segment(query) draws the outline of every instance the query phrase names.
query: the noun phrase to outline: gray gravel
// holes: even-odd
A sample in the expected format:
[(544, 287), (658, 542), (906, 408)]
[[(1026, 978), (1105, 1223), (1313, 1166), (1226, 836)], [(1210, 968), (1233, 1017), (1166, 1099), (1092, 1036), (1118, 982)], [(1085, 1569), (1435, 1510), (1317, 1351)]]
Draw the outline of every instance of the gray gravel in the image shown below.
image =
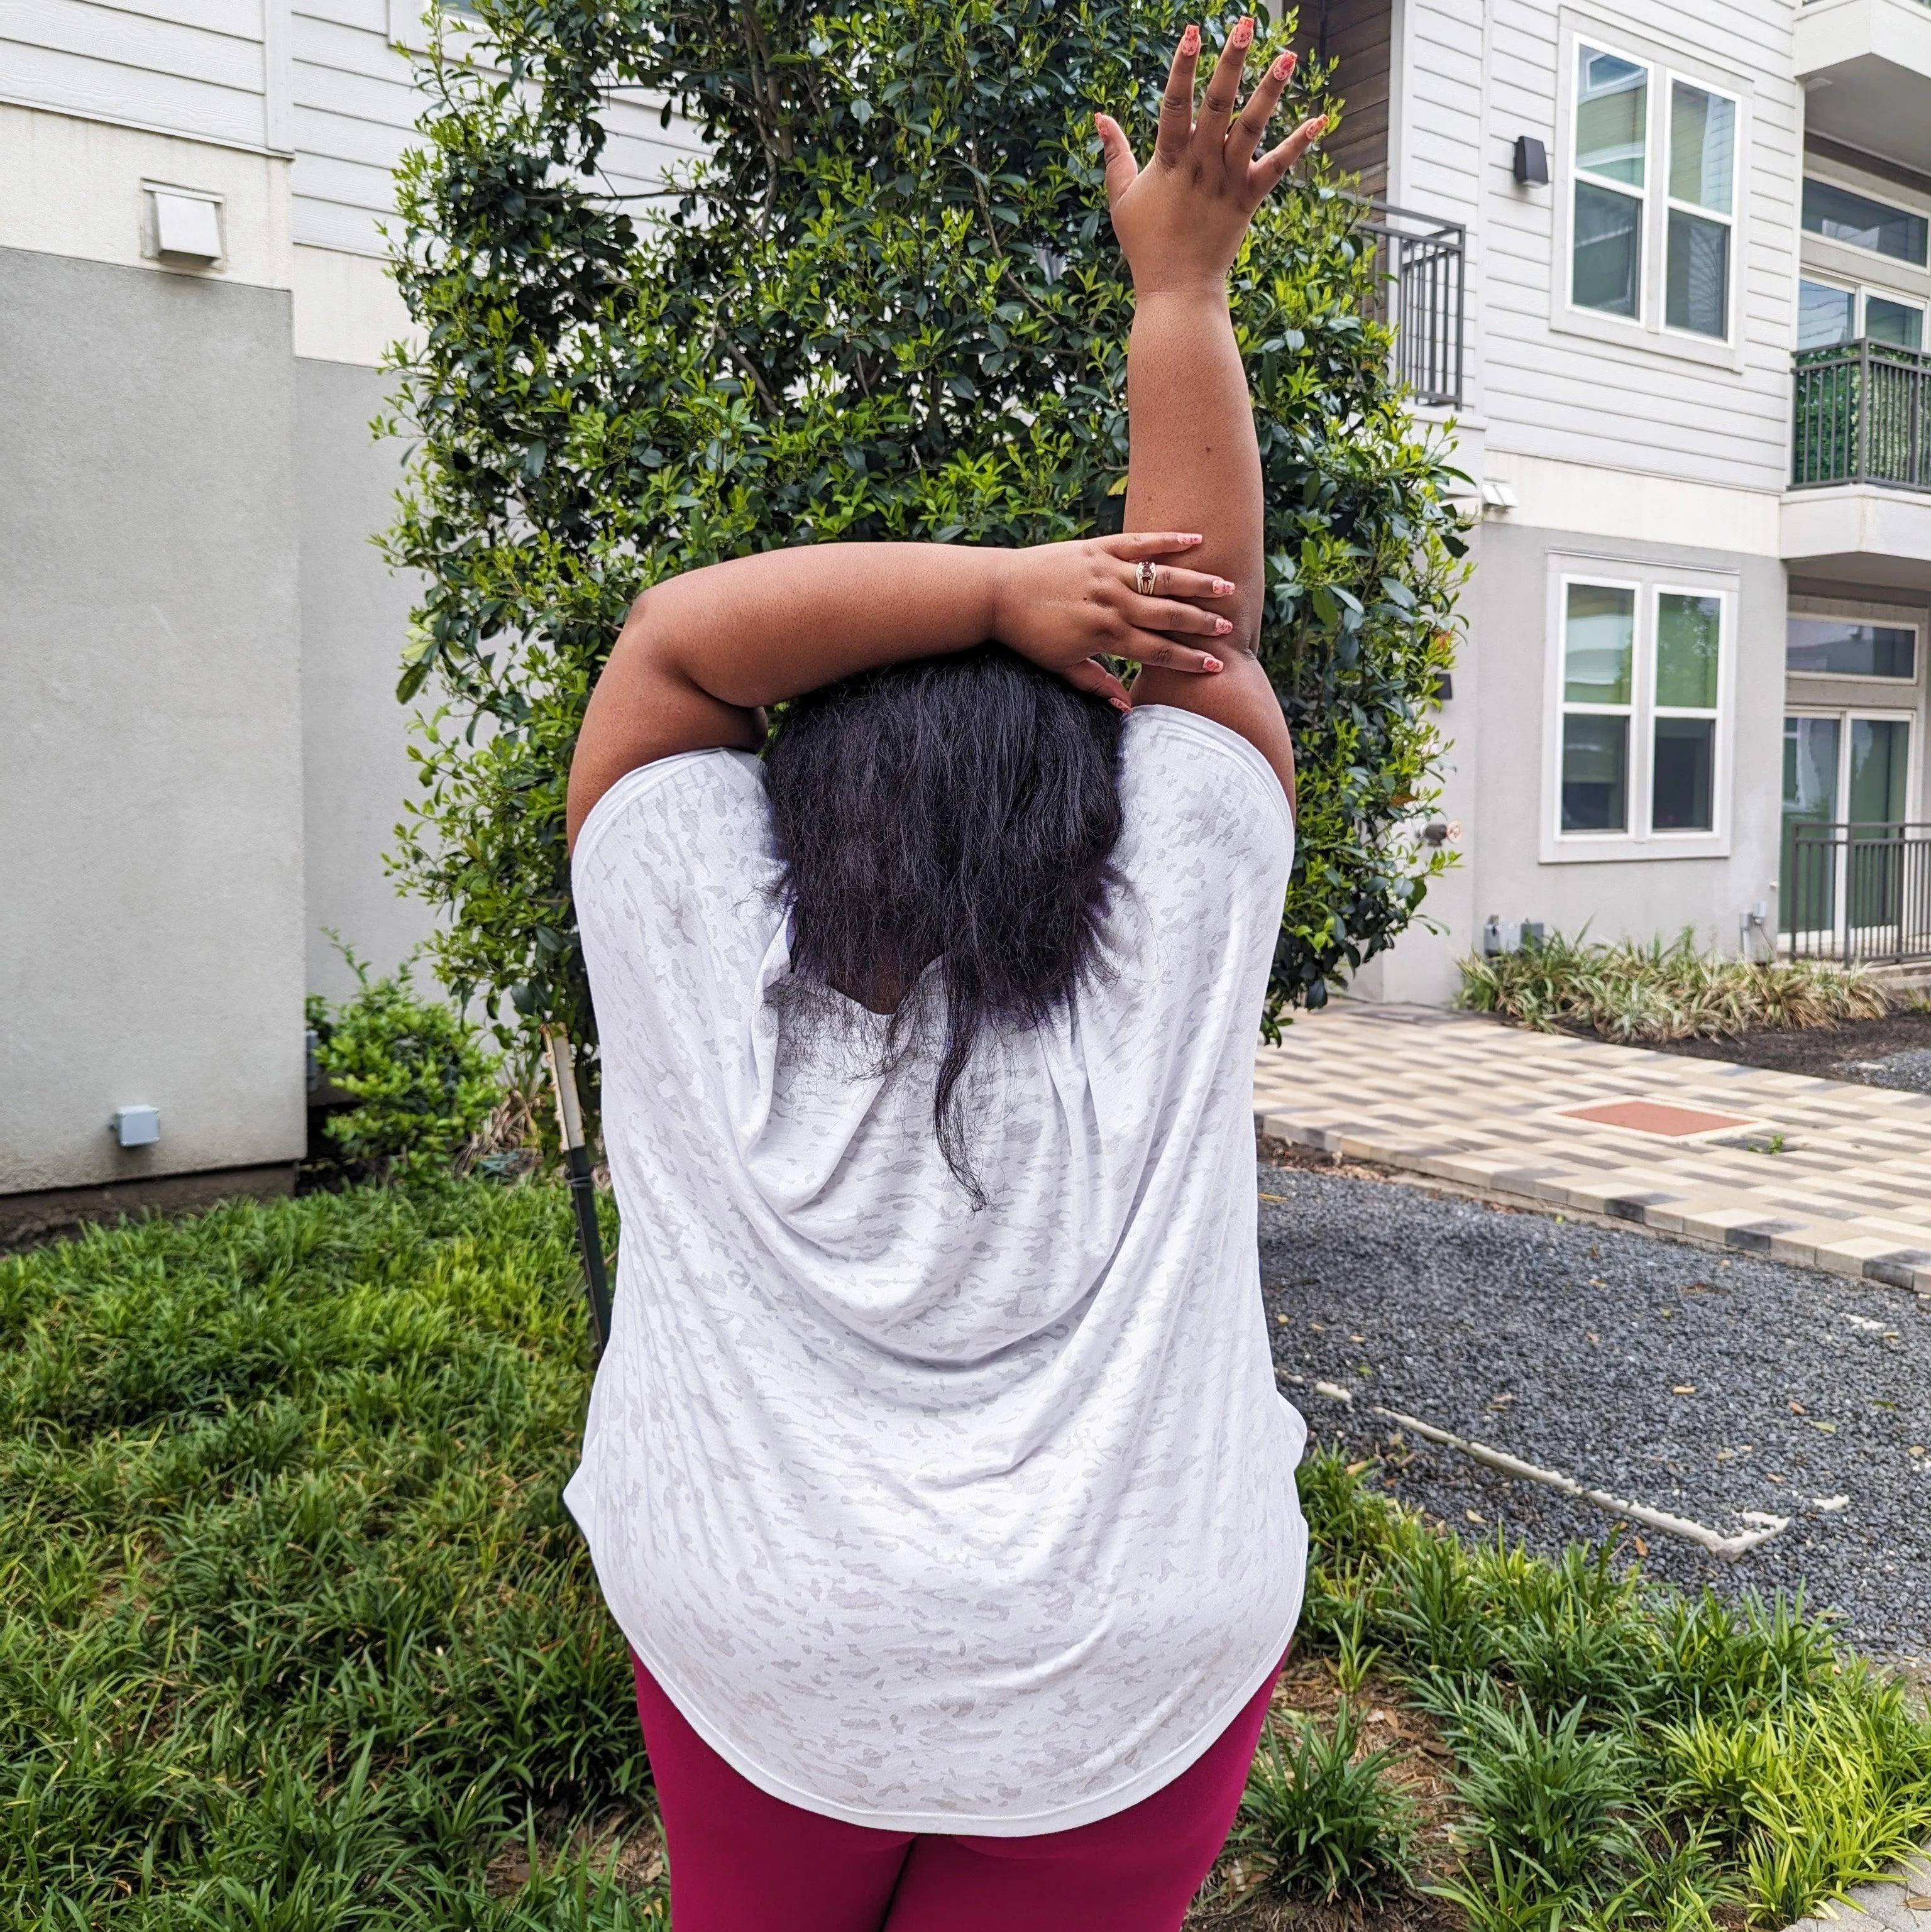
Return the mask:
[[(1674, 1538), (1643, 1532), (1652, 1576), (1733, 1592), (1803, 1587), (1809, 1604), (1839, 1612), (1847, 1636), (1874, 1652), (1912, 1657), (1931, 1654), (1931, 1305), (1904, 1292), (1683, 1244), (1430, 1195), (1406, 1184), (1262, 1166), (1260, 1248), (1264, 1288), (1284, 1390), (1307, 1416), (1311, 1436), (1386, 1456), (1392, 1425), (1368, 1412), (1376, 1402), (1602, 1488), (1732, 1534), (1752, 1510), (1792, 1517), (1789, 1528), (1732, 1565)], [(1383, 1472), (1390, 1491), (1473, 1535), (1501, 1522), (1543, 1551), (1611, 1534), (1615, 1519), (1542, 1486), (1505, 1477), (1449, 1450), (1408, 1443)], [(1317, 1379), (1352, 1391), (1351, 1404), (1317, 1394)]]
[(1873, 1061), (1851, 1062), (1849, 1068), (1868, 1084), (1918, 1093), (1931, 1093), (1931, 1048), (1911, 1048)]

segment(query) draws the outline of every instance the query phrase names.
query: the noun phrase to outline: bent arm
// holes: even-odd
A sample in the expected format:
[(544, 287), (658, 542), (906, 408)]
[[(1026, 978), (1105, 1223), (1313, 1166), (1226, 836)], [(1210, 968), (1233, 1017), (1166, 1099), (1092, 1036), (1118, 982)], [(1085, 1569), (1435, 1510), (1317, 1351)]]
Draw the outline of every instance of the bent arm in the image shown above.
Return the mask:
[(620, 778), (638, 766), (682, 752), (719, 747), (754, 749), (762, 739), (759, 708), (866, 669), (912, 657), (947, 654), (993, 637), (999, 552), (955, 545), (833, 544), (769, 551), (711, 566), (665, 580), (638, 598), (593, 693), (576, 746), (569, 778), (567, 830), (571, 846), (596, 802)]

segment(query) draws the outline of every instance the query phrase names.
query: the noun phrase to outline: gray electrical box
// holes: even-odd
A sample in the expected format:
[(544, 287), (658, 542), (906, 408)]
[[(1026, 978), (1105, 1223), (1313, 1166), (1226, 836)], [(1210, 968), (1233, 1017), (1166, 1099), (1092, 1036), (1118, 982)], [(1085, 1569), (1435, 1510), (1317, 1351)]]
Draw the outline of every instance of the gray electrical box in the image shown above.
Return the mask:
[(116, 1111), (111, 1124), (119, 1145), (125, 1148), (157, 1144), (160, 1138), (158, 1112), (154, 1106), (143, 1105), (122, 1107)]

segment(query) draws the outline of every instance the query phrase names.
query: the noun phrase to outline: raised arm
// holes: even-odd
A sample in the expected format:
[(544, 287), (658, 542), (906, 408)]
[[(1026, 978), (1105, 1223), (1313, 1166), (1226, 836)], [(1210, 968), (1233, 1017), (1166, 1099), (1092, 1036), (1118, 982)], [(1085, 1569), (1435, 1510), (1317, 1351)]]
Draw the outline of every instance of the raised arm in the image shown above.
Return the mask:
[(1125, 692), (1096, 653), (1165, 665), (1178, 677), (1221, 673), (1218, 650), (1233, 623), (1206, 606), (1230, 602), (1233, 586), (1173, 563), (1163, 564), (1161, 594), (1141, 596), (1134, 587), (1140, 560), (1180, 557), (1200, 545), (1198, 532), (1161, 532), (1011, 550), (925, 544), (831, 544), (775, 550), (693, 571), (658, 584), (638, 599), (592, 695), (571, 766), (567, 831), (571, 845), (597, 800), (630, 770), (676, 753), (719, 747), (754, 748), (762, 737), (759, 708), (868, 668), (997, 640), (1125, 708)]
[(1153, 157), (1141, 172), (1117, 123), (1098, 116), (1113, 222), (1135, 284), (1136, 308), (1128, 361), (1130, 462), (1125, 524), (1130, 532), (1184, 523), (1205, 538), (1189, 561), (1235, 582), (1226, 673), (1211, 680), (1182, 680), (1150, 664), (1134, 682), (1133, 703), (1174, 704), (1212, 718), (1248, 737), (1269, 760), (1293, 800), (1293, 748), (1278, 700), (1256, 656), (1264, 591), (1261, 472), (1249, 394), (1229, 311), (1226, 280), (1253, 213), (1326, 124), (1310, 120), (1258, 161), (1254, 158), (1294, 66), (1294, 56), (1284, 53), (1271, 67), (1237, 116), (1234, 109), (1254, 22), (1244, 17), (1231, 32), (1196, 118), (1194, 93), (1200, 32), (1189, 26), (1172, 63)]

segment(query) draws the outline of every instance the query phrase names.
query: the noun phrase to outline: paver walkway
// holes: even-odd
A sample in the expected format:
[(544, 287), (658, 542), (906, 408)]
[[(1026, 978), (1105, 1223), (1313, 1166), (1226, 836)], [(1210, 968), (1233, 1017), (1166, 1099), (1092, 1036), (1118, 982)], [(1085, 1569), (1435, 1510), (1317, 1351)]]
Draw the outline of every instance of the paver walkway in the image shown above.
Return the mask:
[(1422, 1173), (1485, 1192), (1606, 1215), (1678, 1235), (1931, 1294), (1931, 1096), (1614, 1046), (1591, 1039), (1512, 1028), (1480, 1016), (1337, 1000), (1320, 1013), (1298, 1016), (1278, 1048), (1261, 1048), (1254, 1087), (1257, 1126), (1279, 1139)]

